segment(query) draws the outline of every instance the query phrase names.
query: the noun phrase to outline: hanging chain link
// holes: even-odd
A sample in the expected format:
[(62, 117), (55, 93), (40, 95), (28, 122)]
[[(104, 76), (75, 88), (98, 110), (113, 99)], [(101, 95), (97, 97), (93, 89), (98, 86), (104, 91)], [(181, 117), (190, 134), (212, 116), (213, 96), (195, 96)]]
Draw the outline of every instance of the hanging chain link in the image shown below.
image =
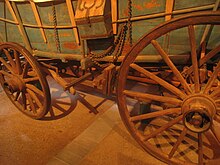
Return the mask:
[(127, 34), (127, 30), (129, 31), (128, 40), (131, 48), (132, 44), (132, 25), (131, 21), (132, 13), (132, 0), (128, 0), (128, 20), (123, 26), (120, 31), (120, 32), (114, 42), (112, 46), (111, 46), (104, 52), (99, 54), (95, 54), (91, 52), (90, 53), (88, 57), (89, 57), (94, 64), (102, 68), (103, 68), (107, 65), (103, 65), (98, 62), (97, 59), (99, 59), (103, 58), (107, 56), (111, 56), (113, 53), (113, 62), (117, 62), (118, 59), (122, 54), (124, 47), (124, 46), (126, 39)]
[(55, 5), (53, 2), (52, 9), (53, 19), (54, 31), (54, 35), (57, 51), (57, 52), (61, 53), (60, 41), (59, 38), (57, 26), (57, 21), (56, 12)]
[(131, 20), (132, 16), (132, 0), (128, 0), (128, 39), (130, 46), (131, 48), (133, 43), (132, 42), (132, 24)]
[(127, 29), (128, 30), (127, 24), (125, 24), (122, 29), (122, 31), (118, 44), (118, 48), (116, 52), (113, 57), (113, 62), (117, 62), (118, 58), (120, 57), (123, 51), (125, 42), (126, 40)]
[(98, 54), (91, 53), (89, 54), (89, 58), (91, 59), (93, 63), (100, 67), (102, 67), (102, 68), (106, 66), (107, 65), (102, 65), (96, 60), (99, 59), (100, 59), (107, 56), (111, 56), (114, 52), (113, 58), (113, 62), (116, 62), (119, 56), (121, 56), (123, 49), (126, 38), (127, 26), (127, 24), (125, 24), (122, 28), (119, 34), (115, 40), (113, 45), (109, 47), (106, 51), (106, 52)]

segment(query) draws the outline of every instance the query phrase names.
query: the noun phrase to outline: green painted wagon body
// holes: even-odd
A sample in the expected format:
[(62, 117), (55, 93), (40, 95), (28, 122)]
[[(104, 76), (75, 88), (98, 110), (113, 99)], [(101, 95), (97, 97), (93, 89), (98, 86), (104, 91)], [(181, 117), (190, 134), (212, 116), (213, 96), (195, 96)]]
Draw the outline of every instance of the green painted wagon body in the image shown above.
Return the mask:
[[(90, 51), (103, 51), (113, 42), (111, 37), (116, 37), (123, 25), (128, 19), (128, 2), (126, 1), (107, 0), (89, 1), (75, 1), (69, 0), (47, 1), (49, 0), (32, 2), (28, 1), (4, 1), (0, 0), (0, 42), (15, 42), (25, 46), (28, 50), (33, 52), (33, 55), (66, 60), (79, 60)], [(214, 10), (215, 6), (216, 0), (178, 0), (174, 1), (156, 0), (134, 0), (131, 5), (132, 11), (132, 16), (131, 20), (132, 24), (132, 42), (134, 43), (143, 35), (148, 32), (153, 28), (166, 20), (186, 14), (198, 11)], [(189, 51), (189, 47), (187, 47), (184, 38), (186, 35), (187, 31), (183, 30), (170, 35), (170, 41), (164, 40), (161, 39), (159, 42), (166, 46), (170, 54), (179, 54), (180, 51), (185, 50), (185, 52)], [(149, 48), (141, 53), (145, 55), (153, 55), (158, 54), (153, 49)], [(215, 34), (219, 32), (214, 29), (213, 36), (211, 37), (210, 46), (217, 44)], [(196, 33), (200, 35), (197, 42), (199, 43), (205, 27), (196, 29)], [(128, 50), (130, 45), (126, 42), (124, 47)], [(175, 41), (171, 39), (175, 37)], [(148, 60), (152, 60), (150, 56)], [(153, 58), (155, 61), (157, 58)], [(86, 16), (87, 9), (88, 11)]]

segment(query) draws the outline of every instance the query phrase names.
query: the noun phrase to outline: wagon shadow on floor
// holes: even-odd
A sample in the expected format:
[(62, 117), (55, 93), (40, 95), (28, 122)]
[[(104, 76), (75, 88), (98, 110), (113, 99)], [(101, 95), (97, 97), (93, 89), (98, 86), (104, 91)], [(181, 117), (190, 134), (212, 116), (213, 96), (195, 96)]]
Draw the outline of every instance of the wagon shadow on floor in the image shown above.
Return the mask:
[[(111, 99), (113, 98), (106, 98), (104, 99), (96, 105), (94, 106), (88, 102), (85, 98), (86, 96), (84, 93), (77, 91), (75, 95), (70, 94), (70, 93), (63, 90), (61, 86), (56, 83), (51, 77), (48, 77), (47, 79), (49, 83), (51, 96), (51, 108), (48, 112), (46, 116), (41, 119), (42, 120), (47, 120), (45, 121), (51, 120), (55, 120), (60, 119), (68, 115), (74, 111), (78, 103), (79, 102), (85, 106), (88, 110), (88, 114), (91, 113), (96, 114), (98, 113), (97, 109), (109, 99), (113, 100)], [(88, 86), (86, 89), (89, 91)], [(102, 97), (101, 95), (98, 96)], [(81, 87), (84, 88), (86, 87)]]
[(47, 78), (50, 86), (51, 100), (51, 107), (46, 116), (41, 119), (44, 120), (55, 120), (60, 119), (68, 115), (75, 110), (77, 103), (77, 97), (70, 94), (70, 93), (63, 91), (62, 87), (61, 87), (50, 77)]

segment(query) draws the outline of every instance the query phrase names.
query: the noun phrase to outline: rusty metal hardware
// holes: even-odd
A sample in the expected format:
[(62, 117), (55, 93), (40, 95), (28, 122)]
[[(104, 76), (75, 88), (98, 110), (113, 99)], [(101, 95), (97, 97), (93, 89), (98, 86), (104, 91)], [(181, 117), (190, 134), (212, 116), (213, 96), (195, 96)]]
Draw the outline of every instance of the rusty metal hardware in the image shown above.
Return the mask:
[(106, 67), (106, 65), (102, 65), (95, 59), (99, 59), (102, 58), (106, 56), (109, 56), (113, 54), (113, 62), (117, 62), (118, 59), (122, 54), (124, 47), (124, 45), (126, 40), (127, 30), (128, 32), (128, 40), (131, 48), (132, 44), (132, 24), (131, 20), (132, 16), (132, 0), (128, 0), (128, 19), (127, 21), (123, 26), (117, 37), (114, 42), (112, 46), (111, 46), (104, 52), (99, 54), (95, 54), (91, 52), (90, 53), (88, 57), (92, 60), (94, 64), (102, 68), (105, 67)]
[(59, 53), (61, 53), (61, 49), (59, 37), (57, 26), (57, 21), (56, 10), (54, 2), (53, 1), (52, 10), (53, 19), (54, 31), (54, 35), (57, 51)]
[(132, 46), (132, 24), (131, 20), (132, 16), (132, 0), (128, 0), (128, 40), (129, 42), (131, 48)]
[(196, 94), (198, 95), (194, 95), (188, 98), (183, 102), (182, 109), (182, 113), (184, 114), (183, 121), (184, 125), (191, 131), (199, 133), (207, 131), (211, 127), (213, 118), (216, 113), (216, 108), (215, 101), (209, 97), (206, 96), (206, 95)]
[(126, 38), (126, 34), (128, 27), (127, 29), (127, 24), (125, 24), (121, 29), (119, 34), (115, 40), (112, 46), (109, 47), (106, 51), (99, 54), (95, 54), (91, 52), (90, 53), (88, 56), (93, 62), (96, 65), (102, 68), (103, 68), (107, 65), (102, 65), (95, 59), (100, 59), (104, 57), (112, 55), (114, 52), (113, 58), (113, 62), (116, 62), (118, 58), (122, 53), (124, 46), (124, 45)]

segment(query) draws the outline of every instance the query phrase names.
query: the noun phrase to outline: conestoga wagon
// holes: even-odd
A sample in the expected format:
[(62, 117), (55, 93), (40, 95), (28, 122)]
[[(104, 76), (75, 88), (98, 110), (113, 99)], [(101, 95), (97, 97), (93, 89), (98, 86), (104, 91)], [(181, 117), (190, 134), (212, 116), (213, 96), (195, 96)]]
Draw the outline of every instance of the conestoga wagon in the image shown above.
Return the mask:
[[(216, 146), (220, 146), (220, 21), (219, 0), (129, 0), (123, 1), (109, 0), (0, 0), (0, 82), (6, 94), (18, 109), (31, 118), (40, 119), (45, 116), (50, 108), (51, 97), (46, 75), (50, 75), (55, 80), (67, 91), (74, 95), (76, 85), (86, 82), (96, 90), (107, 96), (116, 95), (118, 106), (122, 120), (133, 137), (144, 149), (159, 159), (170, 164), (215, 164), (220, 158), (220, 153)], [(68, 82), (65, 78), (66, 74), (72, 78)]]

